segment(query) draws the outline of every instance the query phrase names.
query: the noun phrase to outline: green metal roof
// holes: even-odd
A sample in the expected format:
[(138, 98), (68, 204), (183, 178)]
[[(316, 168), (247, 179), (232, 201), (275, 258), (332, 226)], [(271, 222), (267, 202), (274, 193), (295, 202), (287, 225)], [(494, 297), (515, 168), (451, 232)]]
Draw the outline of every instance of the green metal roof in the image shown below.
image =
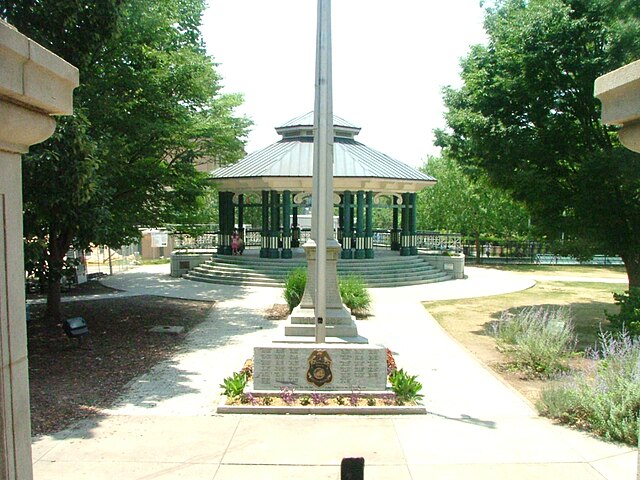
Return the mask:
[[(283, 139), (265, 148), (250, 154), (235, 164), (215, 170), (211, 175), (213, 180), (258, 178), (265, 177), (312, 177), (313, 171), (313, 111), (287, 122), (276, 130), (283, 135)], [(435, 179), (387, 155), (356, 141), (353, 137), (359, 133), (360, 128), (337, 116), (333, 116), (335, 129), (333, 171), (334, 178), (346, 178), (351, 177), (359, 179), (395, 180), (394, 183), (411, 182), (414, 186), (409, 190), (416, 190), (416, 182), (421, 188), (435, 183)]]

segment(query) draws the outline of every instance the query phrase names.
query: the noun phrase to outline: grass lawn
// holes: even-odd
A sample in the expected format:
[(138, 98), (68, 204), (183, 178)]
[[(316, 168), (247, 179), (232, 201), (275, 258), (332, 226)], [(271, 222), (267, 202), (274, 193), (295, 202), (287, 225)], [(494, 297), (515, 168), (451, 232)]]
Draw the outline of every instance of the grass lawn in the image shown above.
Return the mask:
[[(518, 273), (535, 274), (535, 276), (562, 276), (564, 277), (571, 276), (593, 278), (620, 278), (622, 282), (627, 282), (626, 272), (624, 266), (608, 266), (586, 265), (533, 265), (527, 264), (525, 265), (488, 265), (490, 266), (478, 265), (482, 268), (490, 268)], [(469, 264), (469, 266), (479, 266), (477, 265)]]
[[(604, 312), (617, 313), (618, 307), (614, 304), (613, 292), (621, 293), (627, 289), (626, 276), (623, 269), (609, 267), (553, 266), (508, 266), (500, 268), (537, 277), (537, 284), (528, 290), (502, 295), (458, 300), (425, 302), (425, 307), (434, 318), (456, 339), (484, 363), (495, 371), (533, 403), (539, 398), (540, 391), (546, 382), (542, 380), (529, 380), (517, 372), (511, 371), (505, 367), (509, 362), (509, 358), (497, 348), (496, 340), (486, 332), (491, 323), (499, 319), (503, 311), (521, 309), (533, 305), (556, 306), (569, 306), (572, 312), (578, 341), (577, 349), (581, 351), (595, 344), (600, 330), (609, 328)], [(553, 277), (583, 277), (586, 281), (558, 281)], [(593, 281), (598, 278), (619, 278), (621, 283), (609, 283)]]

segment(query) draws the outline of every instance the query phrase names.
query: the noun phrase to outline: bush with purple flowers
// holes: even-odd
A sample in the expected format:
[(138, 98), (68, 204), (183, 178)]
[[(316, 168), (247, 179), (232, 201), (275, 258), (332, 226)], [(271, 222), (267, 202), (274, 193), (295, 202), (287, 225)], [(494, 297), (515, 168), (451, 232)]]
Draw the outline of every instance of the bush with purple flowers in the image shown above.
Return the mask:
[(561, 372), (568, 370), (567, 359), (573, 351), (576, 343), (570, 309), (563, 307), (545, 307), (535, 306), (522, 309), (514, 313), (505, 311), (498, 322), (491, 324), (490, 332), (498, 341), (500, 346), (513, 358), (515, 367), (531, 376), (549, 378)]
[(566, 376), (553, 386), (544, 390), (538, 407), (542, 414), (593, 432), (607, 439), (624, 442), (634, 446), (638, 443), (638, 418), (640, 414), (640, 339), (632, 337), (624, 330), (619, 336), (603, 331), (597, 347), (588, 354), (593, 361), (593, 369), (574, 376)]

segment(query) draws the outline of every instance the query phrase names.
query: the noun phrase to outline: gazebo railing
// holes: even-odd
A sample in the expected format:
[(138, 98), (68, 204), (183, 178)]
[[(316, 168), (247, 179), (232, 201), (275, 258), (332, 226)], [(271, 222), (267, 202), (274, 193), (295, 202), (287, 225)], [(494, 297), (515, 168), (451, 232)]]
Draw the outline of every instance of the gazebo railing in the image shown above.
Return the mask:
[(444, 251), (460, 253), (463, 249), (462, 236), (459, 234), (446, 234), (435, 232), (417, 232), (417, 246), (418, 248), (430, 251)]
[(218, 232), (206, 232), (194, 237), (185, 233), (173, 233), (171, 234), (174, 240), (175, 249), (185, 250), (190, 249), (213, 249), (218, 247), (219, 243), (219, 237)]
[[(457, 234), (443, 234), (435, 232), (417, 232), (417, 247), (423, 250), (436, 251), (462, 252), (462, 244), (461, 235)], [(218, 247), (219, 243), (219, 231), (208, 231), (196, 236), (185, 233), (178, 232), (170, 234), (174, 237), (174, 244), (176, 249), (184, 250), (191, 249), (214, 249)], [(391, 243), (391, 231), (379, 229), (373, 231), (373, 247), (377, 249), (390, 249)], [(257, 248), (261, 247), (262, 241), (262, 233), (260, 229), (245, 229), (244, 234), (245, 248)], [(310, 229), (305, 228), (300, 230), (300, 245), (303, 245), (310, 237)]]

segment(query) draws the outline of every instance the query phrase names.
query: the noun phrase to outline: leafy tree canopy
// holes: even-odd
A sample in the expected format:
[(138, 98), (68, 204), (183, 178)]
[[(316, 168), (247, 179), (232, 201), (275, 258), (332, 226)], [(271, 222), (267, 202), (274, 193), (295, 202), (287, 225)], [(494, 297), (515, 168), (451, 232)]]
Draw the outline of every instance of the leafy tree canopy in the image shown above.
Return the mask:
[(437, 184), (420, 192), (418, 196), (418, 228), (461, 233), (475, 239), (477, 252), (476, 258), (480, 258), (480, 246), (479, 239), (481, 235), (495, 235), (504, 237), (523, 236), (528, 233), (528, 213), (522, 204), (515, 201), (504, 191), (490, 185), (487, 176), (477, 171), (475, 175), (468, 174), (454, 159), (444, 156), (430, 158), (420, 170), (438, 179)]
[(446, 153), (470, 170), (485, 172), (492, 183), (510, 192), (515, 199), (525, 203), (541, 233), (556, 239), (565, 234), (565, 251), (584, 258), (596, 253), (616, 254), (623, 257), (632, 286), (640, 284), (640, 155), (629, 152), (620, 145), (614, 130), (600, 123), (600, 107), (593, 95), (593, 85), (597, 77), (640, 57), (640, 4), (634, 1), (584, 0), (498, 0), (487, 7), (485, 26), (489, 40), (487, 46), (474, 46), (462, 63), (463, 86), (459, 89), (447, 88), (444, 93), (447, 129), (437, 132), (438, 143)]
[[(70, 244), (82, 248), (91, 242), (118, 246), (138, 237), (140, 227), (161, 225), (182, 216), (193, 215), (206, 191), (205, 175), (196, 170), (199, 158), (213, 159), (219, 164), (234, 162), (244, 154), (244, 138), (250, 123), (247, 119), (236, 117), (233, 112), (243, 99), (238, 95), (223, 95), (214, 62), (205, 52), (199, 29), (204, 0), (41, 0), (37, 2), (7, 1), (1, 0), (0, 15), (47, 48), (79, 67), (81, 84), (74, 94), (75, 116), (60, 119), (57, 133), (47, 142), (33, 147), (23, 163), (25, 218), (25, 238), (36, 245), (47, 244), (44, 259), (50, 279), (49, 301), (54, 303), (65, 256)], [(59, 309), (55, 308), (51, 316), (59, 317)]]

